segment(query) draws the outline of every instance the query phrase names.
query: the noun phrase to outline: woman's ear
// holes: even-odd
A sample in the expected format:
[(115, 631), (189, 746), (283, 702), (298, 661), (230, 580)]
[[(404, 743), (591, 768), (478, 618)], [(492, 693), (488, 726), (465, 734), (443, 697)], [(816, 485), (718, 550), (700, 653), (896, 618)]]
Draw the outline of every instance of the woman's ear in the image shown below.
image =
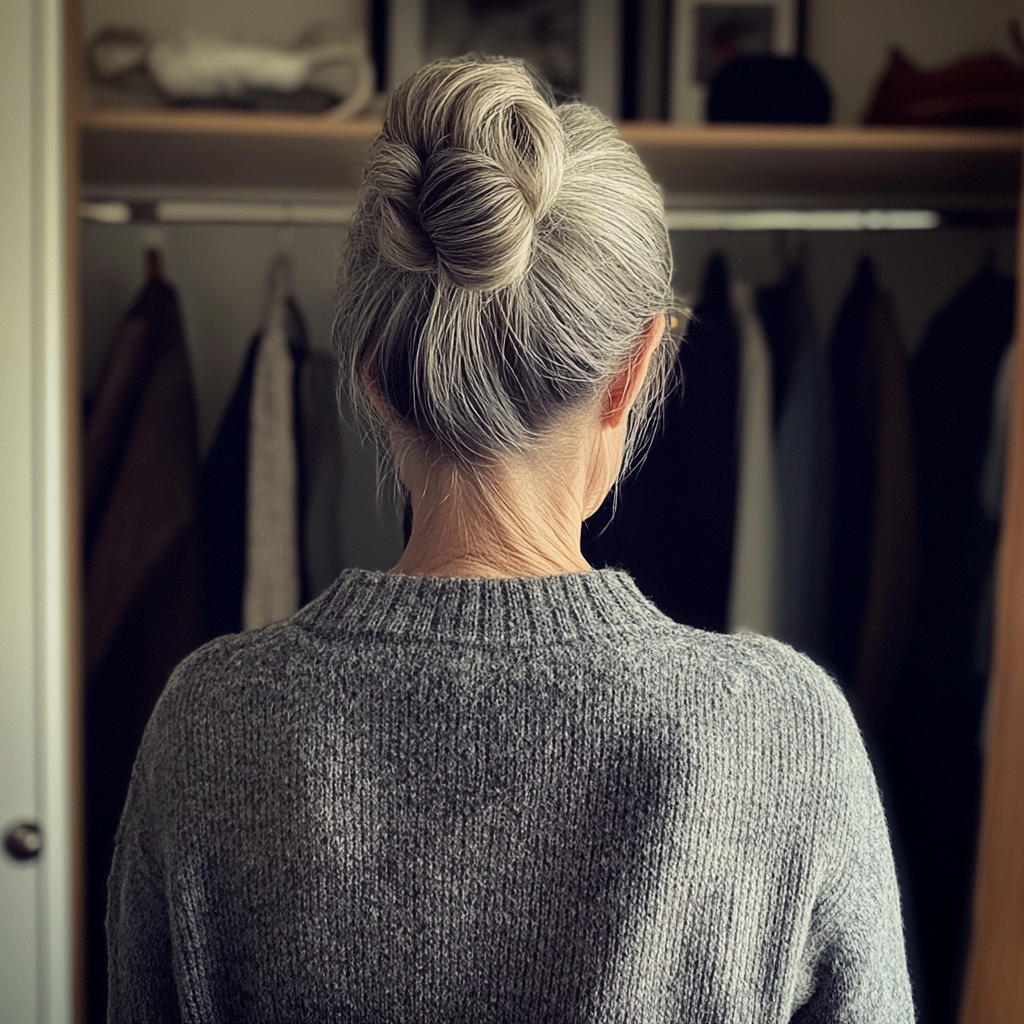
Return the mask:
[(367, 395), (382, 423), (389, 425), (393, 422), (394, 416), (389, 406), (382, 396), (375, 379), (366, 372), (363, 376), (363, 384)]
[(601, 417), (603, 425), (616, 429), (628, 414), (634, 403), (647, 374), (652, 356), (663, 336), (666, 326), (666, 317), (660, 314), (648, 323), (630, 352), (622, 367), (613, 379), (607, 391)]

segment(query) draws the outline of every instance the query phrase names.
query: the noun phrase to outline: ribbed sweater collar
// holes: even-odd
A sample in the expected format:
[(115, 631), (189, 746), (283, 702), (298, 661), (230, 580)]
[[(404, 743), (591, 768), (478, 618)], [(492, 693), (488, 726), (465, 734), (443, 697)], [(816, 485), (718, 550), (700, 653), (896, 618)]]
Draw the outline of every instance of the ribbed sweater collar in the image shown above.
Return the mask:
[(407, 639), (442, 640), (487, 644), (593, 642), (660, 631), (673, 625), (642, 595), (629, 575), (612, 569), (552, 576), (490, 579), (401, 576), (365, 570), (345, 570), (331, 588), (299, 614), (295, 621), (318, 633), (393, 635)]

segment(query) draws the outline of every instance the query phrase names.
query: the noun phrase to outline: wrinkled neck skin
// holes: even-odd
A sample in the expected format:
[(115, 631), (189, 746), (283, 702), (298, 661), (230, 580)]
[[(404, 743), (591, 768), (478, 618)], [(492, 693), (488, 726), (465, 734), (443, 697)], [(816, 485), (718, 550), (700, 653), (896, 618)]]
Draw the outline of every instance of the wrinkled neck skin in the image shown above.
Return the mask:
[(614, 482), (622, 459), (624, 429), (607, 429), (596, 413), (563, 425), (558, 438), (540, 446), (534, 452), (469, 472), (413, 454), (400, 459), (399, 473), (410, 494), (413, 511), (412, 530), (408, 546), (392, 572), (406, 575), (487, 578), (543, 576), (591, 570), (580, 549), (581, 523), (598, 508)]

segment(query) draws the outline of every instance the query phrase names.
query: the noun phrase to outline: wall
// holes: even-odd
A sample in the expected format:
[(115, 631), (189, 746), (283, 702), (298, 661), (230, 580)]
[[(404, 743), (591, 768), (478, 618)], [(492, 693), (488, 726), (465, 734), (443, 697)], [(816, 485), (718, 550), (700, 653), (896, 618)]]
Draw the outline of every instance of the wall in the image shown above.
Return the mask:
[(296, 0), (286, 3), (275, 0), (144, 0), (84, 0), (84, 32), (87, 39), (103, 27), (125, 27), (138, 28), (155, 37), (178, 32), (184, 29), (241, 37), (246, 39), (287, 45), (295, 42), (304, 31), (318, 22), (343, 20), (363, 23), (370, 0)]

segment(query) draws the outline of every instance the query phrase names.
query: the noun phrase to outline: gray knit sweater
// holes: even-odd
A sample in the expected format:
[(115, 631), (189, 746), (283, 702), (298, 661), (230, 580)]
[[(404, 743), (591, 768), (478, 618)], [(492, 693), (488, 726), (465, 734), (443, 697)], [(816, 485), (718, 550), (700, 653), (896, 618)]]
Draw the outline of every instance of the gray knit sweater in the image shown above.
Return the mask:
[(613, 571), (506, 580), (414, 578), (355, 570), (287, 622), (208, 644), (178, 667), (147, 728), (118, 835), (108, 913), (111, 1021), (436, 1022), (723, 1022), (836, 1021), (882, 1024), (913, 1021), (892, 857), (878, 794), (857, 728), (839, 691), (818, 667), (780, 643), (749, 635), (720, 636), (673, 624), (641, 596), (629, 576)]

